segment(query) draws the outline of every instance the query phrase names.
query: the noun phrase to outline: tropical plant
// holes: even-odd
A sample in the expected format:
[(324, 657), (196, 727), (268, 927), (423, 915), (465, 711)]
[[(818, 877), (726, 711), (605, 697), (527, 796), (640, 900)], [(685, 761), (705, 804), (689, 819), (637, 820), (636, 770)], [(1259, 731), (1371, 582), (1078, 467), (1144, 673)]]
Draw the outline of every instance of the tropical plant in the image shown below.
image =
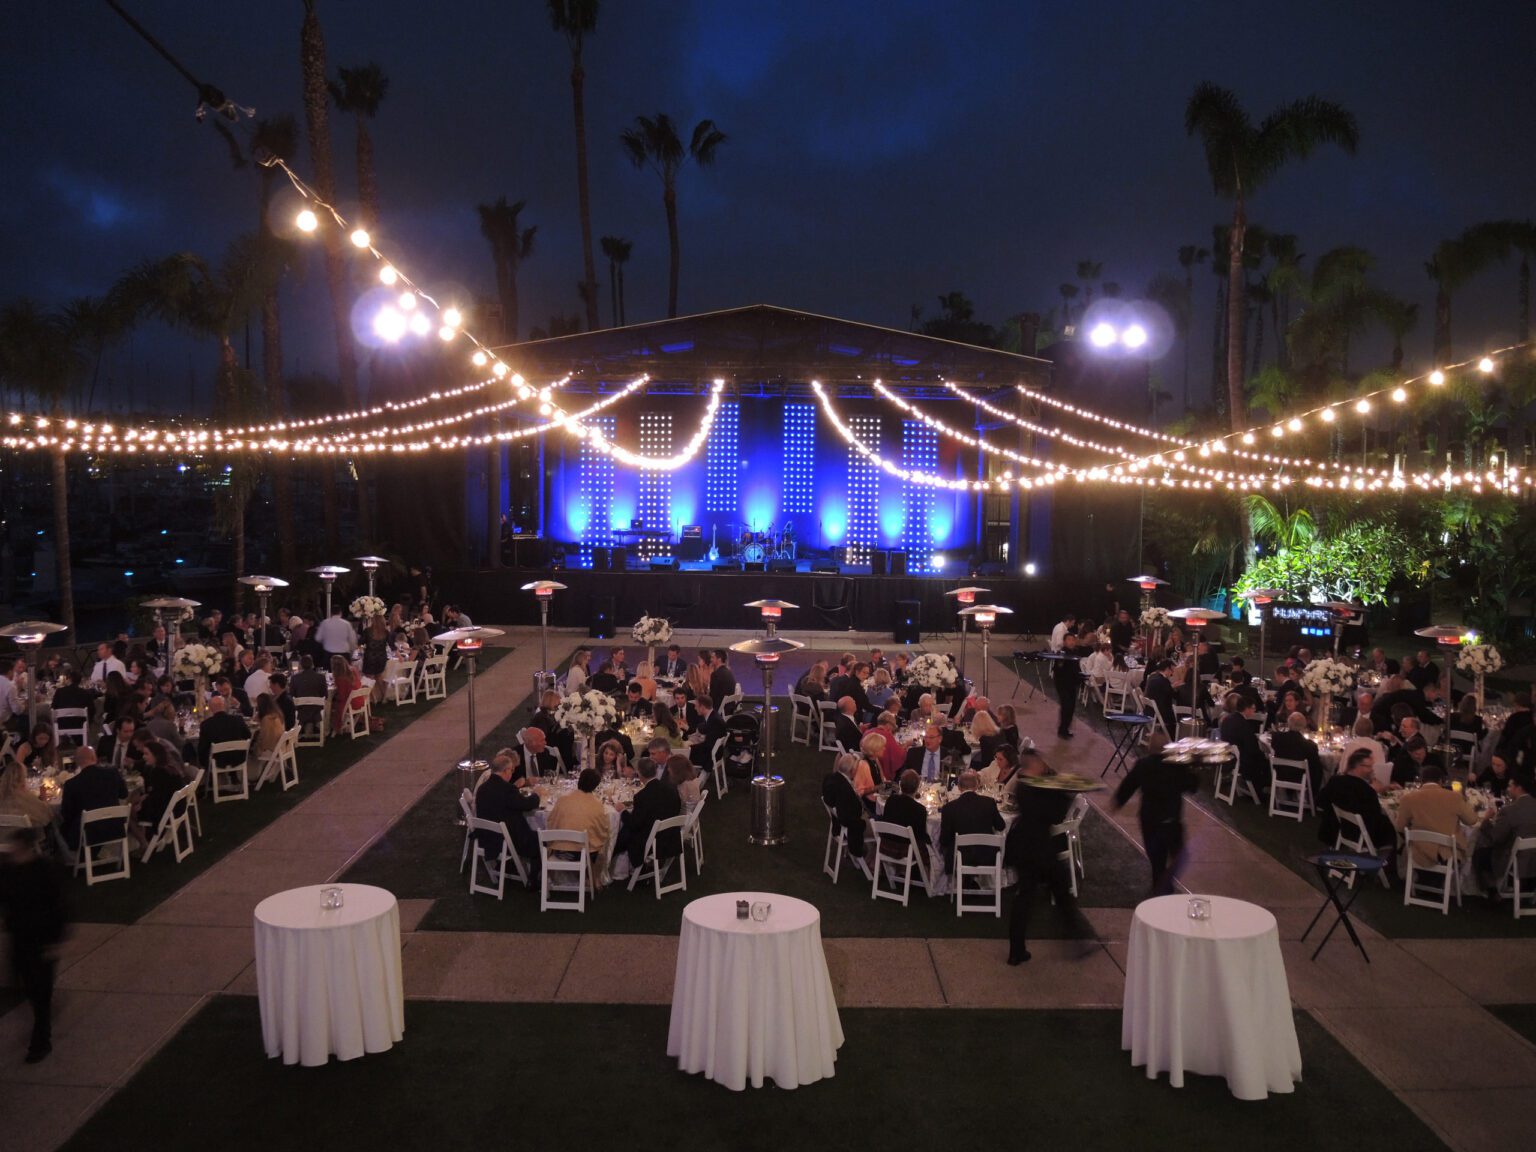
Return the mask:
[(328, 90), (338, 110), (353, 117), (356, 133), (356, 173), (358, 194), (362, 210), (362, 224), (368, 228), (376, 228), (380, 220), (379, 198), (373, 158), (373, 146), (367, 123), (376, 116), (379, 106), (389, 91), (389, 79), (378, 64), (371, 62), (356, 68), (338, 68), (338, 79), (328, 82)]
[(1426, 563), (1415, 558), (1416, 549), (1409, 537), (1391, 517), (1351, 522), (1334, 535), (1316, 538), (1302, 546), (1286, 548), (1253, 560), (1232, 587), (1235, 598), (1257, 588), (1279, 588), (1288, 599), (1314, 603), (1335, 599), (1367, 604), (1385, 604), (1390, 587), (1397, 582), (1422, 583), (1431, 573)]
[(1289, 370), (1290, 365), (1288, 335), (1291, 319), (1292, 303), (1303, 287), (1301, 265), (1304, 255), (1299, 251), (1297, 236), (1289, 233), (1271, 233), (1267, 236), (1268, 254), (1273, 263), (1265, 279), (1271, 308), (1272, 323), (1277, 339), (1277, 363), (1280, 368)]
[(571, 56), (571, 80), (577, 159), (578, 200), (583, 256), (583, 297), (586, 304), (588, 328), (594, 330), (600, 327), (591, 228), (584, 100), (585, 75), (582, 54), (584, 38), (594, 32), (600, 7), (599, 0), (547, 0), (552, 28), (565, 37)]
[(936, 338), (980, 346), (990, 347), (995, 345), (997, 337), (995, 330), (989, 325), (975, 318), (974, 303), (961, 291), (952, 291), (937, 297), (941, 315), (924, 323), (919, 330), (924, 334)]
[(501, 312), (503, 340), (514, 344), (519, 341), (520, 322), (517, 277), (520, 264), (531, 255), (537, 226), (522, 227), (520, 214), (527, 204), (525, 199), (509, 205), (503, 195), (491, 204), (477, 205), (481, 233), (491, 246), (497, 294)]
[(1536, 222), (1498, 219), (1473, 225), (1454, 238), (1440, 243), (1424, 268), (1436, 285), (1434, 344), (1435, 364), (1444, 365), (1452, 360), (1452, 300), (1457, 291), (1491, 264), (1505, 262), (1515, 250), (1521, 253), (1519, 330), (1523, 342), (1528, 332), (1529, 302), (1529, 255), (1536, 250)]
[(1186, 106), (1185, 125), (1187, 134), (1201, 138), (1215, 194), (1234, 203), (1228, 248), (1227, 329), (1227, 388), (1230, 428), (1240, 432), (1246, 425), (1243, 370), (1246, 273), (1243, 261), (1248, 200), (1289, 160), (1305, 158), (1321, 144), (1334, 143), (1352, 155), (1359, 141), (1355, 117), (1340, 105), (1312, 96), (1282, 107), (1255, 126), (1233, 92), (1206, 81), (1197, 87)]
[(1277, 550), (1286, 550), (1307, 546), (1315, 540), (1318, 534), (1316, 524), (1310, 511), (1304, 508), (1281, 508), (1259, 493), (1251, 493), (1244, 498), (1244, 507), (1250, 521), (1255, 538)]
[(1102, 277), (1103, 263), (1086, 259), (1077, 261), (1076, 268), (1076, 277), (1083, 287), (1084, 312), (1092, 304), (1094, 293), (1094, 287)]
[(673, 122), (664, 112), (653, 117), (637, 116), (634, 126), (622, 132), (621, 143), (636, 169), (648, 165), (656, 172), (662, 183), (669, 242), (668, 318), (676, 317), (680, 260), (680, 249), (678, 233), (676, 183), (679, 170), (689, 160), (699, 167), (711, 165), (720, 146), (728, 138), (708, 119), (698, 121), (685, 148)]
[(1062, 319), (1061, 330), (1063, 335), (1070, 335), (1073, 325), (1073, 314), (1072, 301), (1079, 295), (1080, 289), (1076, 283), (1064, 282), (1057, 287), (1062, 299)]
[(623, 326), (625, 321), (623, 278), (623, 266), (630, 258), (633, 242), (617, 236), (604, 236), (601, 240), (602, 250), (609, 262), (610, 292), (614, 326)]

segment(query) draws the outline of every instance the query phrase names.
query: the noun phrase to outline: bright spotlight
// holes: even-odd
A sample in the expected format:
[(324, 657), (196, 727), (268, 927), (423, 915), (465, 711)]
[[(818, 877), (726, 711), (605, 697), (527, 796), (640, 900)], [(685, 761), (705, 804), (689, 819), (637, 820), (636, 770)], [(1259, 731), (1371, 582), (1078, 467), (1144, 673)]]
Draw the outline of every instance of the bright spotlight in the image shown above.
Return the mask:
[(302, 232), (311, 233), (317, 229), (319, 221), (317, 216), (312, 210), (305, 208), (298, 213), (296, 219), (296, 225)]
[(452, 341), (456, 334), (455, 328), (445, 325), (439, 328), (438, 334), (440, 339), (445, 342)]
[(1125, 329), (1121, 335), (1122, 342), (1127, 348), (1138, 349), (1146, 345), (1149, 335), (1145, 327), (1140, 324), (1132, 324)]
[(429, 334), (432, 328), (431, 322), (424, 313), (416, 312), (410, 316), (409, 326), (412, 333), (418, 336), (425, 336)]
[(488, 359), (487, 354), (482, 350), (475, 352), (472, 358), (472, 363), (478, 367), (482, 367), (487, 363)]
[(1024, 566), (1023, 571), (1026, 576), (1033, 576), (1037, 574), (1037, 565), (1033, 562), (1027, 562)]
[(943, 569), (947, 562), (947, 558), (941, 553), (933, 553), (930, 559), (931, 565), (935, 571), (939, 571)]
[(1091, 329), (1089, 335), (1090, 342), (1097, 348), (1108, 348), (1114, 343), (1118, 335), (1114, 327), (1107, 322), (1100, 322)]
[(371, 239), (368, 232), (364, 229), (358, 228), (351, 233), (350, 239), (354, 246), (360, 249), (367, 249), (371, 243)]
[(395, 309), (391, 307), (384, 307), (374, 318), (373, 327), (376, 334), (388, 342), (395, 342), (401, 339), (407, 330), (406, 319)]

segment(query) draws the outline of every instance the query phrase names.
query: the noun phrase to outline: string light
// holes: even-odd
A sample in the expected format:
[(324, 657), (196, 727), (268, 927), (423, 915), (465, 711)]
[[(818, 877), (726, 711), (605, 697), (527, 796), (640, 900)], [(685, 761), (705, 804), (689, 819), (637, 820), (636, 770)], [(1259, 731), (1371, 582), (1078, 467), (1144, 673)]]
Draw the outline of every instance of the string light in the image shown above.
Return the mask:
[(315, 212), (305, 207), (298, 213), (295, 220), (296, 226), (305, 233), (312, 233), (317, 230), (319, 221)]
[(353, 245), (358, 248), (363, 249), (371, 248), (371, 240), (368, 232), (362, 228), (358, 228), (352, 232), (350, 238)]

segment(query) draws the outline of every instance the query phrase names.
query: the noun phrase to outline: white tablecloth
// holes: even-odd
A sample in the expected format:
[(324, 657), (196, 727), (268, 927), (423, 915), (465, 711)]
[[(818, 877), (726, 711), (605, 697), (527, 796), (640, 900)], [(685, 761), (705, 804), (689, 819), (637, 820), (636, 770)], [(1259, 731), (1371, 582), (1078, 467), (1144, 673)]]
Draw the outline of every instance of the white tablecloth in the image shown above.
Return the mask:
[(321, 908), (321, 885), (293, 889), (266, 898), (254, 909), (255, 953), (264, 1046), (268, 1057), (282, 1056), (285, 1064), (324, 1065), (332, 1053), (343, 1061), (386, 1050), (403, 1037), (403, 994), (398, 906), (392, 893), (370, 885), (342, 884), (344, 906), (336, 909)]
[(1188, 917), (1188, 896), (1174, 895), (1145, 900), (1135, 910), (1129, 944), (1122, 1026), (1122, 1047), (1131, 1051), (1133, 1066), (1145, 1065), (1150, 1079), (1167, 1070), (1172, 1086), (1181, 1088), (1185, 1072), (1224, 1076), (1238, 1099), (1264, 1099), (1268, 1093), (1290, 1093), (1301, 1075), (1301, 1062), (1275, 917), (1262, 907), (1225, 897), (1211, 895), (1211, 919), (1198, 922)]
[[(779, 894), (733, 891), (692, 900), (684, 910), (672, 1001), (667, 1054), (677, 1058), (684, 1073), (703, 1073), (732, 1090), (761, 1086), (771, 1078), (779, 1088), (791, 1089), (834, 1075), (836, 1052), (844, 1040), (821, 942), (818, 909), (806, 902)], [(772, 910), (767, 922), (736, 919), (737, 900), (770, 902)]]

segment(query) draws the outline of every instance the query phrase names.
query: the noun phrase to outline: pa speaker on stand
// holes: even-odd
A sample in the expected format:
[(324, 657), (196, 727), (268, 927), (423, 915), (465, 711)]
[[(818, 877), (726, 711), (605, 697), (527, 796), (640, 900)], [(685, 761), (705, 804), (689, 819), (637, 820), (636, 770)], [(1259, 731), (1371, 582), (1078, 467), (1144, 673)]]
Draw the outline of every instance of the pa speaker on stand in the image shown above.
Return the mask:
[(613, 621), (615, 610), (615, 598), (611, 596), (594, 596), (592, 600), (591, 615), (589, 627), (589, 637), (596, 639), (610, 639), (614, 636)]
[(921, 624), (921, 600), (899, 600), (895, 602), (894, 642), (908, 645), (920, 642)]

